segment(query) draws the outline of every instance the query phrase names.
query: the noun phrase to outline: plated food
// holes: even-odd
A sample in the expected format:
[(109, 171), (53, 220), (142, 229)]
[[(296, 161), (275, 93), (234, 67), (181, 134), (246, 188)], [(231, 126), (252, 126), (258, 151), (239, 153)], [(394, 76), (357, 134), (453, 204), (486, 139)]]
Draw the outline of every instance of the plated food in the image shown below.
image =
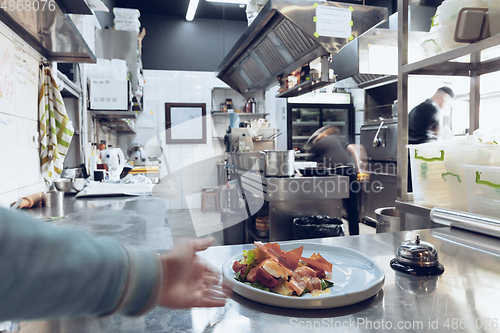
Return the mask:
[(314, 253), (308, 258), (302, 256), (303, 252), (303, 245), (290, 251), (283, 251), (278, 243), (270, 243), (254, 242), (255, 248), (248, 251), (243, 251), (243, 258), (233, 261), (232, 270), (236, 273), (235, 280), (255, 288), (285, 296), (300, 297), (310, 293), (313, 297), (332, 292), (330, 288), (334, 286), (331, 277), (333, 265), (328, 261), (322, 257), (320, 253)]
[[(304, 249), (299, 259), (307, 264), (307, 260), (321, 261), (318, 254), (332, 266), (331, 274), (326, 269), (324, 280), (335, 282), (334, 286), (328, 288), (330, 292), (323, 290), (321, 294), (308, 292), (298, 296), (294, 293), (290, 296), (271, 291), (275, 287), (271, 288), (263, 286), (263, 289), (259, 289), (247, 281), (241, 282), (236, 278), (238, 273), (233, 268), (235, 261), (239, 263), (246, 257), (240, 252), (231, 254), (222, 266), (224, 281), (237, 295), (247, 299), (264, 305), (300, 309), (318, 309), (335, 308), (354, 304), (365, 300), (377, 294), (384, 284), (385, 274), (381, 267), (372, 259), (362, 253), (346, 247), (299, 241), (279, 243), (281, 251), (293, 254), (297, 254), (299, 248)], [(248, 259), (248, 252), (255, 249), (257, 245), (249, 247), (244, 246)], [(271, 245), (261, 245), (271, 247)]]

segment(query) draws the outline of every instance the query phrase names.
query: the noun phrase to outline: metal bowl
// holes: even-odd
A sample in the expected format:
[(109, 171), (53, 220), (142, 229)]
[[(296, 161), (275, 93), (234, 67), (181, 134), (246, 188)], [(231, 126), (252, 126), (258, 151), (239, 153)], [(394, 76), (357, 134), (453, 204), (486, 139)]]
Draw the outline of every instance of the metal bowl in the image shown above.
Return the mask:
[(85, 184), (85, 180), (83, 179), (75, 179), (73, 180), (71, 179), (62, 178), (55, 181), (54, 180), (54, 184), (57, 190), (60, 191), (67, 193), (76, 193), (82, 190)]

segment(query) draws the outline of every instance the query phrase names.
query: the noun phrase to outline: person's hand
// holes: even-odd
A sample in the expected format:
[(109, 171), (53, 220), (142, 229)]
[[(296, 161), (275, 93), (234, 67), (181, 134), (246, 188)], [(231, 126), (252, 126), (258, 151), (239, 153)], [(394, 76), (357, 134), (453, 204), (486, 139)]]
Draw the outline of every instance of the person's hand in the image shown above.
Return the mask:
[(369, 181), (370, 177), (370, 174), (369, 173), (361, 172), (357, 174), (357, 180), (361, 182), (365, 182)]
[(211, 307), (220, 307), (225, 305), (226, 298), (230, 293), (229, 287), (222, 283), (218, 275), (205, 263), (196, 254), (197, 251), (202, 251), (208, 248), (213, 242), (213, 238), (207, 238), (205, 239), (187, 239), (175, 245), (174, 249), (160, 256), (163, 272), (162, 291), (159, 302), (159, 305), (170, 308)]

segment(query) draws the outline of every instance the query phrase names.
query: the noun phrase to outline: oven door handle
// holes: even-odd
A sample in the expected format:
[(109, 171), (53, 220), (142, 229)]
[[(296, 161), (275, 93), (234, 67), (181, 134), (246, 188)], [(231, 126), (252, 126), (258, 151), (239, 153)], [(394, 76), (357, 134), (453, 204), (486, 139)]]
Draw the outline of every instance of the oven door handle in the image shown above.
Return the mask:
[(379, 126), (377, 131), (373, 140), (373, 146), (376, 147), (380, 145), (381, 141), (378, 137), (382, 127), (384, 125), (384, 121), (381, 121), (380, 126)]

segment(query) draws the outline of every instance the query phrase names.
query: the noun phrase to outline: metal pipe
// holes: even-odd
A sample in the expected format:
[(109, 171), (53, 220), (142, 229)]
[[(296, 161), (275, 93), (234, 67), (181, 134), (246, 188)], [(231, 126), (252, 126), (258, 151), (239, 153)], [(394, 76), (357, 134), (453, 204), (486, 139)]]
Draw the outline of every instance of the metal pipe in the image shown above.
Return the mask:
[(449, 226), (476, 232), (500, 238), (500, 220), (485, 216), (439, 208), (433, 208), (430, 213), (430, 218), (433, 222)]
[(403, 71), (403, 66), (408, 65), (408, 40), (409, 36), (408, 27), (409, 18), (408, 13), (409, 0), (399, 0), (398, 3), (398, 89), (398, 133), (397, 137), (398, 141), (397, 152), (397, 194), (398, 200), (405, 202), (409, 201), (407, 188), (408, 180), (408, 151), (406, 147), (408, 143), (408, 73)]

